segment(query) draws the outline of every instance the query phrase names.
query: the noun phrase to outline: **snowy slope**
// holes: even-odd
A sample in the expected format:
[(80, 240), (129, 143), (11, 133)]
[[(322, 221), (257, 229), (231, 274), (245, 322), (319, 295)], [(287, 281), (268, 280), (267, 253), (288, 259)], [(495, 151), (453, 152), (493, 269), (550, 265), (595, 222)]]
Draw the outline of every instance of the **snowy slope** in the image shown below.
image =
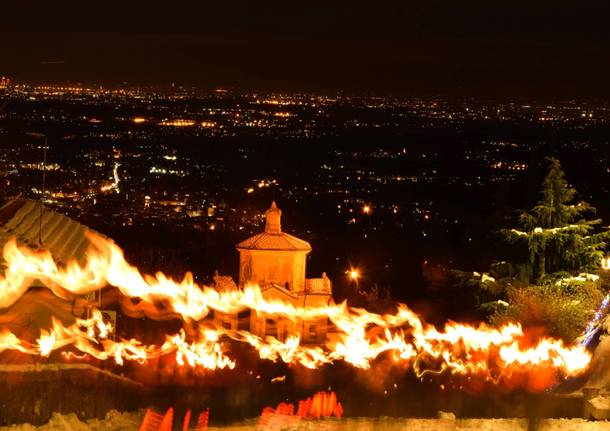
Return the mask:
[(58, 413), (54, 413), (50, 421), (46, 424), (40, 427), (36, 427), (29, 424), (15, 425), (8, 427), (0, 427), (1, 431), (33, 431), (35, 430), (44, 431), (126, 431), (137, 430), (143, 417), (143, 412), (132, 412), (122, 413), (112, 410), (106, 416), (103, 420), (95, 419), (90, 420), (85, 423), (80, 421), (74, 413), (66, 415), (62, 415)]
[[(396, 430), (425, 431), (528, 431), (528, 421), (517, 419), (467, 419), (459, 420), (441, 419), (351, 418), (339, 420), (301, 422), (282, 430), (307, 431), (391, 431)], [(0, 431), (118, 431), (137, 430), (142, 418), (142, 412), (132, 413), (119, 413), (115, 411), (110, 411), (104, 420), (90, 420), (85, 423), (80, 421), (74, 414), (66, 415), (54, 414), (49, 423), (38, 428), (28, 424), (5, 427), (0, 427)], [(538, 431), (610, 431), (610, 422), (590, 422), (579, 419), (548, 419), (540, 422), (534, 429)], [(209, 427), (210, 431), (242, 431), (253, 430), (264, 431), (257, 426), (257, 420), (249, 420), (231, 426), (221, 427)]]

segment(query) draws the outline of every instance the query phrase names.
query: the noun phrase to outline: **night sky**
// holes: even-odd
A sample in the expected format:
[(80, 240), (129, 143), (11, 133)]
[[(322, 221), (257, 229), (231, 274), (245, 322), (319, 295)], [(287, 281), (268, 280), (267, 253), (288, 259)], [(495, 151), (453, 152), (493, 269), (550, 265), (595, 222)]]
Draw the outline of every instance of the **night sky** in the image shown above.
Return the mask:
[(7, 75), (19, 82), (63, 82), (197, 85), (203, 88), (234, 87), (249, 90), (318, 91), (416, 95), (501, 96), (575, 98), (603, 98), (610, 95), (610, 6), (607, 1), (487, 0), (416, 0), (355, 2), (329, 0), (323, 1), (168, 1), (162, 2), (124, 1), (3, 1), (0, 13), (0, 75)]

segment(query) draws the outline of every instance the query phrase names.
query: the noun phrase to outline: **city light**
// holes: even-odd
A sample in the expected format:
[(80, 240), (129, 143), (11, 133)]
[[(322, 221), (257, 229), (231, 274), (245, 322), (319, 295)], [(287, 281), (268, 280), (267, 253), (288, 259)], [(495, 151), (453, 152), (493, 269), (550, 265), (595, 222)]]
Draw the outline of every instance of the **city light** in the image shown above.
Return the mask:
[(356, 281), (360, 278), (360, 274), (359, 270), (355, 268), (351, 268), (348, 272), (349, 277), (353, 280)]
[(176, 120), (167, 121), (163, 121), (158, 125), (169, 127), (191, 127), (195, 125), (195, 121), (191, 120), (179, 119), (174, 119)]
[(610, 430), (610, 324), (610, 99), (608, 26), (603, 25), (605, 2), (582, 8), (583, 2), (463, 2), (447, 1), (343, 6), (332, 1), (259, 5), (205, 2), (147, 7), (132, 1), (106, 7), (82, 1), (59, 10), (53, 2), (5, 2), (4, 68), (0, 67), (0, 380), (6, 383), (0, 398), (0, 430), (278, 431), (283, 430), (456, 430)]

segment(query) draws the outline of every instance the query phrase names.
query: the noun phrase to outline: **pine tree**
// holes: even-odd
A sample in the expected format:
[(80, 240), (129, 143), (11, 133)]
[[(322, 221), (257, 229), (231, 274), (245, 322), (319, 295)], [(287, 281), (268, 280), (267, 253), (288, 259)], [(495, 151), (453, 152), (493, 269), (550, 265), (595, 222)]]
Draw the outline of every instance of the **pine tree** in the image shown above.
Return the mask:
[(519, 228), (504, 231), (509, 242), (523, 246), (524, 259), (520, 263), (503, 261), (492, 264), (488, 273), (454, 271), (458, 286), (474, 291), (481, 310), (486, 312), (494, 325), (516, 320), (526, 327), (544, 327), (549, 334), (571, 342), (583, 331), (608, 289), (608, 276), (602, 272), (600, 266), (609, 232), (601, 228), (601, 220), (590, 217), (596, 210), (586, 202), (575, 202), (576, 192), (567, 182), (558, 160), (550, 158), (548, 171), (541, 186), (540, 199), (532, 209), (521, 214), (519, 218)]
[(559, 161), (550, 157), (548, 171), (541, 188), (541, 197), (537, 205), (529, 211), (520, 215), (521, 230), (513, 229), (507, 232), (508, 239), (515, 242), (525, 242), (529, 253), (529, 260), (527, 264), (527, 271), (530, 281), (540, 282), (549, 274), (566, 272), (572, 273), (596, 269), (601, 261), (609, 231), (595, 232), (599, 227), (602, 219), (586, 219), (587, 214), (595, 214), (595, 208), (585, 202), (574, 203), (576, 192), (567, 182)]

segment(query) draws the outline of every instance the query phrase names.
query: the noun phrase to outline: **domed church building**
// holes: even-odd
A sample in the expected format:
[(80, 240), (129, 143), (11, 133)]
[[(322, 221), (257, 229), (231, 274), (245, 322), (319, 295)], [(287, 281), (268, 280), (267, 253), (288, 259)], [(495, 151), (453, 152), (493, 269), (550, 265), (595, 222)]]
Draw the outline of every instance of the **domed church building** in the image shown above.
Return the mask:
[[(264, 299), (279, 300), (301, 307), (306, 306), (318, 307), (332, 304), (332, 284), (324, 272), (320, 278), (306, 278), (306, 257), (313, 250), (308, 242), (282, 231), (281, 222), (282, 211), (273, 202), (265, 214), (266, 218), (264, 231), (237, 244), (236, 248), (240, 256), (239, 277), (238, 288), (243, 288), (249, 285), (259, 285)], [(281, 340), (285, 339), (288, 335), (299, 333), (304, 343), (321, 343), (326, 339), (327, 319), (311, 322), (295, 321), (268, 315), (262, 315), (252, 312), (249, 317), (250, 331), (259, 336), (273, 336)], [(223, 325), (232, 329), (244, 329), (246, 316), (225, 316), (221, 317)]]

